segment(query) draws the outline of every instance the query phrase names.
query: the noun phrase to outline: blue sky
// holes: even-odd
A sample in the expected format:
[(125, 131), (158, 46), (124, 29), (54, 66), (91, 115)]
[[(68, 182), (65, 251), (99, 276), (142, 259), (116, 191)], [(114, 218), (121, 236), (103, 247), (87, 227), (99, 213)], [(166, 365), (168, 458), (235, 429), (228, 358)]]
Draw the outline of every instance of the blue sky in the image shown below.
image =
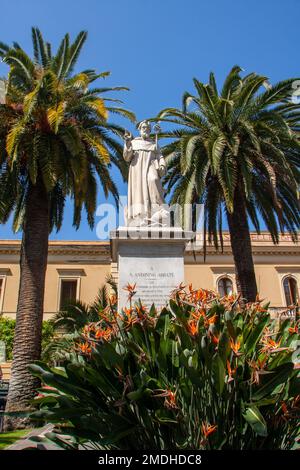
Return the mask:
[[(81, 30), (87, 30), (89, 35), (77, 69), (94, 68), (99, 71), (110, 70), (112, 74), (105, 83), (112, 86), (123, 85), (130, 87), (130, 92), (120, 94), (127, 108), (135, 112), (138, 119), (155, 115), (160, 109), (170, 106), (180, 106), (182, 92), (190, 90), (193, 76), (205, 82), (210, 71), (214, 71), (219, 84), (233, 65), (238, 64), (248, 72), (254, 71), (268, 76), (272, 83), (285, 78), (299, 76), (300, 59), (299, 54), (299, 24), (300, 0), (252, 0), (248, 2), (239, 0), (84, 0), (25, 0), (0, 0), (1, 25), (0, 30), (0, 40), (7, 43), (15, 40), (31, 53), (31, 26), (39, 26), (46, 39), (56, 46), (66, 31), (73, 37)], [(77, 231), (72, 227), (71, 205), (67, 204), (64, 225), (60, 232), (51, 234), (52, 239), (92, 240), (97, 239), (96, 230), (91, 231), (83, 218), (81, 228)], [(13, 235), (10, 222), (5, 226), (0, 226), (0, 238), (20, 238), (20, 234)], [(113, 173), (121, 194), (126, 194), (126, 187), (115, 170)], [(0, 75), (4, 75), (8, 69), (0, 63)], [(106, 202), (99, 191), (99, 203)]]

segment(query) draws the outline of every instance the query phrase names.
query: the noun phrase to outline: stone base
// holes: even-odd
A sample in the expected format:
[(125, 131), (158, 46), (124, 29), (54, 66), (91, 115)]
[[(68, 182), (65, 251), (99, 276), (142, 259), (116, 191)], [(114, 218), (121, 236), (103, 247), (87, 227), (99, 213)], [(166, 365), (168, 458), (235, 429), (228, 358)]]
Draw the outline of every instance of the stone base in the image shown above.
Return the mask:
[(192, 240), (194, 236), (194, 232), (185, 232), (179, 228), (144, 228), (120, 227), (118, 230), (111, 232), (111, 239), (112, 261), (117, 264), (118, 278), (118, 306), (119, 310), (127, 306), (128, 308), (128, 293), (124, 288), (128, 284), (136, 284), (136, 289), (137, 293), (134, 298), (135, 302), (140, 298), (143, 304), (150, 308), (153, 302), (157, 308), (163, 307), (169, 299), (170, 292), (177, 287), (182, 282), (184, 282), (184, 252), (187, 243)]

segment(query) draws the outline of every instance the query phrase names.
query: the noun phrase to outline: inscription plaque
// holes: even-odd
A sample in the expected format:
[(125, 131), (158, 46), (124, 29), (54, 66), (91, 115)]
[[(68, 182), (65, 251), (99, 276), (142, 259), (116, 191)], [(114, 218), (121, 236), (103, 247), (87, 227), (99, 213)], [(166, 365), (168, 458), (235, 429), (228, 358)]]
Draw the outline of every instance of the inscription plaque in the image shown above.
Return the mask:
[(184, 280), (183, 243), (179, 245), (161, 245), (155, 242), (151, 245), (141, 246), (137, 243), (132, 253), (132, 244), (127, 246), (120, 246), (119, 251), (119, 308), (128, 307), (128, 294), (123, 288), (128, 284), (136, 284), (136, 294), (133, 300), (137, 301), (140, 298), (143, 304), (149, 308), (154, 303), (157, 308), (163, 307), (168, 300), (171, 292)]

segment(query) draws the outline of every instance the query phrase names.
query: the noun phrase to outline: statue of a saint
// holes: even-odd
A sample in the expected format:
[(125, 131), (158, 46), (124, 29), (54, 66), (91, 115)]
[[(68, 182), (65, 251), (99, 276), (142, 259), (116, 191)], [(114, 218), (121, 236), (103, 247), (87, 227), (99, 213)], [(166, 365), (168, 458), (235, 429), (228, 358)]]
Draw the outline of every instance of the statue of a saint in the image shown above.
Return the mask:
[(160, 179), (165, 174), (166, 168), (165, 161), (157, 142), (150, 137), (151, 129), (150, 121), (142, 121), (139, 125), (140, 137), (133, 138), (132, 134), (126, 132), (124, 137), (125, 141), (123, 155), (125, 160), (130, 163), (128, 185), (128, 199), (127, 214), (125, 214), (127, 221), (127, 225), (134, 226), (165, 226), (164, 221), (170, 216), (164, 199), (164, 193)]

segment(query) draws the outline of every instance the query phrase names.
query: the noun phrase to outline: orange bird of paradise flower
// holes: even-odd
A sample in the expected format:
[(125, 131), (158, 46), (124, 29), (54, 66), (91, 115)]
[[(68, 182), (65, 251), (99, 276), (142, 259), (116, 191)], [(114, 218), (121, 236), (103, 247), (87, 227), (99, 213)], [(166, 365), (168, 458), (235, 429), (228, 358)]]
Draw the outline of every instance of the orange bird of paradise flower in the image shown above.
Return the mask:
[(217, 429), (217, 425), (210, 425), (209, 423), (205, 422), (203, 422), (201, 426), (203, 436), (207, 439), (209, 436), (210, 435), (214, 433)]
[(233, 341), (232, 337), (231, 339), (230, 337), (230, 346), (234, 354), (234, 355), (238, 356), (242, 354), (243, 353), (239, 352), (241, 344), (240, 341), (236, 340), (238, 341)]
[(188, 323), (188, 330), (189, 334), (193, 335), (191, 336), (196, 336), (198, 332), (198, 328), (197, 321), (195, 320), (190, 320)]
[(228, 359), (227, 361), (228, 378), (228, 383), (234, 380), (233, 375), (236, 373), (237, 367), (233, 369), (232, 370), (231, 365)]
[(79, 348), (82, 353), (85, 354), (90, 354), (92, 350), (90, 344), (87, 342), (79, 344)]
[(176, 403), (176, 391), (174, 392), (168, 389), (167, 390), (161, 389), (157, 389), (153, 391), (156, 392), (160, 392), (156, 394), (155, 393), (154, 397), (165, 397), (164, 405), (169, 408), (177, 409), (178, 407)]
[(123, 289), (128, 292), (128, 300), (131, 300), (134, 295), (135, 295), (137, 291), (136, 290), (136, 284), (137, 283), (133, 284), (128, 283)]
[(295, 325), (290, 327), (288, 330), (290, 334), (299, 333), (299, 324), (297, 323), (295, 323)]

